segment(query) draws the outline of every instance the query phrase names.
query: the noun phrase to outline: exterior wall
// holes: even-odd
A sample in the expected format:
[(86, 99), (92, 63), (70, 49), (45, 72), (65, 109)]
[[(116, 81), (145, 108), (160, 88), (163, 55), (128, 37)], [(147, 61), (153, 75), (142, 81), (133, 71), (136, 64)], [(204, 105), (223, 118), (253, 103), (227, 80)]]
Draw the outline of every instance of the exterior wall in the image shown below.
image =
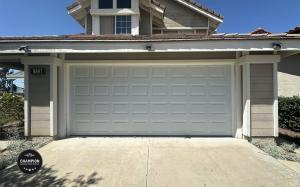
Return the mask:
[(273, 75), (273, 64), (250, 64), (250, 85), (251, 115), (251, 136), (274, 136), (274, 125), (273, 106), (274, 102)]
[[(277, 83), (277, 81), (273, 81), (274, 76), (273, 71), (275, 66), (271, 62), (275, 63), (277, 59), (272, 57), (276, 55), (268, 55), (270, 59), (264, 58), (264, 55), (256, 55), (254, 59), (250, 58), (245, 60), (250, 68), (250, 81), (251, 99), (251, 134), (248, 136), (274, 136), (276, 127), (274, 117), (276, 111), (273, 106), (275, 98), (274, 93), (274, 82)], [(117, 54), (66, 54), (64, 63), (66, 64), (60, 66), (58, 81), (59, 91), (59, 98), (58, 119), (59, 123), (58, 127), (58, 137), (62, 138), (68, 136), (67, 125), (68, 116), (67, 108), (69, 105), (67, 101), (69, 97), (68, 91), (68, 72), (67, 63), (75, 63), (79, 62), (90, 63), (86, 60), (112, 60), (112, 58), (119, 60), (133, 59), (134, 60), (142, 59), (149, 60), (175, 60), (202, 59), (205, 63), (205, 59), (220, 59), (219, 62), (225, 62), (225, 59), (235, 59), (235, 53), (219, 53), (215, 52), (211, 53), (199, 53), (195, 52), (187, 53), (154, 53), (148, 52), (150, 53), (143, 53), (131, 54), (133, 53)], [(30, 105), (31, 105), (30, 110), (35, 112), (30, 114), (32, 131), (33, 132), (33, 128), (42, 129), (38, 133), (31, 135), (44, 135), (49, 136), (49, 131), (51, 131), (51, 124), (49, 129), (49, 122), (46, 130), (40, 127), (41, 123), (37, 123), (40, 119), (36, 118), (36, 116), (42, 117), (42, 115), (33, 115), (38, 113), (36, 111), (41, 112), (40, 108), (44, 107), (48, 109), (45, 113), (49, 113), (49, 105), (52, 99), (48, 94), (51, 93), (50, 80), (51, 76), (49, 74), (44, 78), (37, 78), (29, 74)], [(36, 60), (36, 62), (45, 61), (43, 56)], [(29, 69), (36, 66), (29, 65)], [(43, 96), (41, 100), (38, 99), (42, 94)], [(47, 117), (42, 120), (49, 121)], [(45, 66), (49, 72), (49, 66)], [(27, 62), (31, 62), (30, 57)], [(260, 63), (270, 63), (268, 64), (258, 64)], [(241, 97), (235, 96), (236, 99)], [(55, 81), (52, 81), (53, 86)], [(33, 95), (38, 93), (40, 95)], [(31, 89), (32, 87), (36, 90)], [(256, 64), (251, 64), (252, 62)]]
[[(29, 68), (29, 93), (30, 117), (31, 135), (34, 136), (49, 136), (50, 134), (50, 66), (48, 65), (30, 65)], [(32, 75), (30, 71), (32, 70), (30, 69), (37, 67), (45, 68), (47, 74), (43, 75)]]
[(110, 34), (114, 34), (114, 17), (112, 16), (100, 16), (100, 33), (101, 35)]
[(86, 34), (92, 34), (92, 16), (89, 14), (87, 14), (87, 18), (85, 19), (87, 19), (86, 26)]
[(141, 9), (140, 10), (140, 34), (143, 35), (147, 35), (151, 34), (150, 29), (151, 31), (150, 22), (150, 14), (147, 12)]
[(170, 27), (208, 27), (208, 18), (200, 14), (193, 11), (188, 8), (181, 5), (173, 0), (157, 0), (161, 3), (167, 7), (165, 11), (164, 23), (167, 28)]
[(300, 54), (292, 56), (283, 59), (278, 65), (278, 95), (281, 96), (285, 96), (289, 97), (296, 96), (300, 96)]
[(138, 35), (139, 33), (139, 13), (140, 15), (139, 8), (139, 1), (133, 0), (131, 0), (131, 9), (118, 9), (117, 6), (117, 0), (113, 0), (113, 8), (111, 9), (99, 9), (99, 0), (91, 0), (91, 6), (90, 13), (92, 16), (92, 34), (95, 35), (100, 35), (100, 27), (106, 24), (99, 23), (101, 22), (100, 16), (110, 16), (127, 15), (132, 17), (132, 27), (131, 34), (134, 35)]

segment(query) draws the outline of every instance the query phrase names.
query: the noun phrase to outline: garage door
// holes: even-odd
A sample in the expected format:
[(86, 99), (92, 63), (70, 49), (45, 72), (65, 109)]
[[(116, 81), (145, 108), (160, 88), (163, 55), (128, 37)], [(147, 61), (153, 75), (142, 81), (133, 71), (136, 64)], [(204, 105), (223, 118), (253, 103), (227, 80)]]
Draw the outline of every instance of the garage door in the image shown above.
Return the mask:
[(145, 65), (141, 66), (129, 65), (72, 65), (70, 68), (71, 97), (70, 98), (70, 130), (72, 135), (200, 135), (211, 136), (216, 135), (229, 136), (232, 134), (231, 93), (231, 69), (229, 65), (208, 66), (200, 65), (182, 66), (184, 65)]

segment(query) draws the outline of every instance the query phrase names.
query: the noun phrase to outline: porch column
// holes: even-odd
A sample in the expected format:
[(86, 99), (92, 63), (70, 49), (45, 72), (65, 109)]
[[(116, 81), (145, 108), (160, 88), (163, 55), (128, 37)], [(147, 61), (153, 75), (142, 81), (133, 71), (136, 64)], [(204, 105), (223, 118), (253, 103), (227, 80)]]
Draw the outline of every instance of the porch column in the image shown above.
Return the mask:
[(28, 65), (24, 65), (24, 136), (27, 137), (31, 136), (30, 126), (29, 109), (29, 69)]
[(21, 60), (25, 68), (24, 72), (25, 76), (24, 81), (25, 93), (24, 106), (24, 110), (25, 136), (48, 136), (57, 137), (57, 101), (58, 92), (57, 83), (57, 74), (58, 60), (55, 56), (39, 57), (33, 57), (24, 56)]
[(278, 137), (278, 111), (277, 70), (277, 64), (280, 60), (280, 55), (247, 55), (240, 58), (240, 63), (243, 67), (243, 77), (242, 75), (243, 83), (243, 135), (246, 137)]
[(58, 90), (57, 86), (57, 69), (58, 67), (56, 63), (55, 62), (50, 65), (50, 136), (55, 137), (57, 136), (57, 101), (58, 93), (57, 95)]

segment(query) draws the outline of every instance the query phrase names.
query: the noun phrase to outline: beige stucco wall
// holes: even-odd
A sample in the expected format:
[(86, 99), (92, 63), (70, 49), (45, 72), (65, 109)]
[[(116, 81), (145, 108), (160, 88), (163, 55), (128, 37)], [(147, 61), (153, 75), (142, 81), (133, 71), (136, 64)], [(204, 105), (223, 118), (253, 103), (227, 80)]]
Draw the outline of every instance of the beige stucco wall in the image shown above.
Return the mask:
[(294, 96), (300, 96), (300, 54), (292, 56), (282, 59), (282, 60), (278, 65), (278, 95), (281, 96), (285, 96), (289, 97)]
[(251, 136), (274, 136), (274, 128), (273, 105), (274, 101), (273, 86), (273, 64), (250, 64), (250, 90), (251, 108)]
[[(50, 134), (50, 66), (48, 65), (44, 65), (38, 66), (34, 65), (30, 65), (29, 68), (29, 101), (30, 117), (31, 135), (34, 136), (49, 136)], [(37, 67), (46, 68), (46, 74), (44, 75), (32, 75), (30, 71), (31, 71), (31, 69)]]

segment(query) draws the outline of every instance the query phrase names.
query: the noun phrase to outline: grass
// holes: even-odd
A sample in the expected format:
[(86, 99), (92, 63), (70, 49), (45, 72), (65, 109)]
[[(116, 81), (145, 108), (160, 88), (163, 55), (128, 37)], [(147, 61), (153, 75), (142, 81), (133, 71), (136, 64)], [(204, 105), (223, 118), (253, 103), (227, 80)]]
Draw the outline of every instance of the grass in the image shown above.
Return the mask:
[(277, 159), (287, 160), (289, 161), (300, 162), (300, 155), (294, 152), (297, 147), (295, 143), (289, 142), (279, 138), (277, 139), (270, 139), (256, 138), (251, 140), (251, 143), (262, 150), (267, 153), (273, 157)]

